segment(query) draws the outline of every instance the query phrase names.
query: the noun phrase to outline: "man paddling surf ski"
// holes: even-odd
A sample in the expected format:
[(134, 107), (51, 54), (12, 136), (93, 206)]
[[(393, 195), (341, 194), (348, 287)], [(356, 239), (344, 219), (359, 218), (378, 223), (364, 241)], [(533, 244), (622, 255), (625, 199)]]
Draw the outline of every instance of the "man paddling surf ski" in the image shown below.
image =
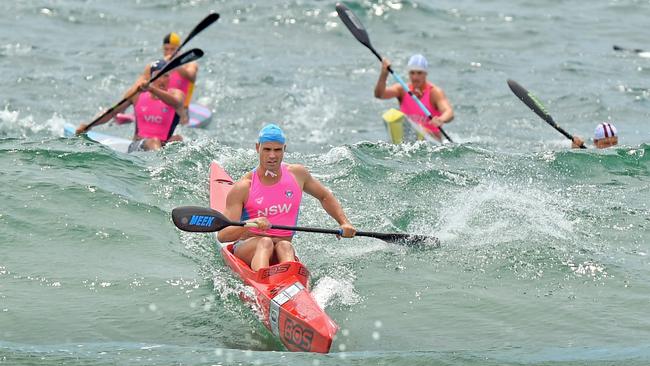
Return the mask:
[[(198, 63), (195, 61), (179, 66), (170, 72), (169, 81), (169, 87), (182, 91), (184, 96), (182, 113), (179, 114), (181, 124), (186, 124), (189, 120), (189, 114), (188, 109), (191, 101), (198, 72)], [(162, 49), (164, 58), (167, 62), (176, 53), (181, 44), (181, 38), (176, 32), (171, 32), (164, 37)], [(141, 77), (132, 88), (129, 92), (135, 89), (138, 83), (140, 83), (144, 80), (149, 80), (151, 74), (150, 65), (147, 65)]]
[(255, 271), (269, 266), (275, 255), (279, 263), (295, 260), (295, 252), (291, 242), (294, 232), (286, 230), (272, 229), (270, 225), (296, 225), (303, 191), (318, 199), (327, 213), (338, 222), (342, 236), (347, 238), (355, 236), (356, 230), (346, 216), (340, 204), (331, 191), (326, 188), (302, 165), (282, 163), (287, 142), (283, 131), (276, 124), (267, 124), (259, 133), (256, 149), (259, 156), (259, 165), (252, 171), (245, 174), (233, 187), (226, 199), (226, 207), (223, 213), (230, 220), (237, 221), (254, 222), (258, 227), (252, 228), (231, 226), (218, 231), (218, 240), (223, 243), (236, 241), (233, 254), (243, 260)]
[[(618, 135), (616, 127), (612, 124), (607, 122), (603, 122), (598, 125), (595, 129), (593, 141), (596, 148), (601, 149), (607, 148), (618, 145)], [(584, 140), (575, 134), (573, 137), (572, 148), (579, 148), (584, 144)]]
[[(173, 141), (181, 141), (182, 137), (173, 133), (179, 121), (179, 113), (183, 108), (183, 94), (179, 89), (170, 88), (170, 74), (166, 73), (151, 83), (141, 80), (137, 85), (139, 92), (97, 122), (96, 125), (106, 123), (130, 106), (134, 105), (136, 123), (133, 141), (129, 147), (128, 152), (156, 150), (161, 148), (167, 143)], [(159, 60), (149, 65), (152, 73), (160, 71), (166, 64), (166, 60)], [(87, 130), (88, 124), (80, 124), (76, 131), (79, 135)]]
[(427, 80), (428, 68), (428, 62), (424, 56), (417, 54), (411, 57), (408, 62), (409, 77), (410, 81), (408, 87), (430, 112), (433, 117), (430, 121), (425, 113), (399, 83), (394, 84), (388, 87), (386, 85), (388, 75), (391, 64), (389, 60), (385, 58), (382, 61), (382, 65), (381, 72), (374, 91), (375, 98), (382, 99), (388, 99), (397, 98), (400, 104), (400, 110), (413, 121), (424, 127), (426, 131), (435, 137), (438, 141), (442, 141), (440, 128), (443, 124), (451, 122), (454, 117), (453, 109), (443, 90)]

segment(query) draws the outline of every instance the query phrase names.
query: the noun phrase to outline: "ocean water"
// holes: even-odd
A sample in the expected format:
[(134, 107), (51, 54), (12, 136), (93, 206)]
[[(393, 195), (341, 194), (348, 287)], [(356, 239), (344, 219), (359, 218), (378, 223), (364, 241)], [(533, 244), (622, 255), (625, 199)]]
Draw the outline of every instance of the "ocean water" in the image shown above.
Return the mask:
[[(423, 142), (389, 145), (380, 115), (396, 103), (371, 97), (380, 66), (374, 56), (354, 39), (336, 17), (334, 3), (318, 1), (36, 1), (0, 2), (0, 167), (0, 365), (644, 365), (650, 363), (650, 257), (650, 129), (650, 59), (612, 50), (613, 45), (650, 50), (645, 33), (650, 1), (390, 1), (347, 2), (367, 27), (372, 43), (403, 76), (409, 55), (422, 52), (430, 61), (429, 79), (445, 89), (457, 116), (445, 129), (457, 143), (437, 146)], [(214, 159), (237, 178), (255, 166), (254, 140), (258, 129), (269, 120), (283, 124), (289, 140), (286, 161), (305, 164), (339, 199), (358, 229), (436, 235), (443, 245), (437, 249), (408, 248), (367, 238), (342, 239), (316, 234), (299, 234), (294, 243), (311, 272), (314, 296), (341, 329), (328, 355), (290, 353), (263, 327), (255, 311), (238, 298), (246, 288), (225, 267), (212, 236), (179, 232), (170, 221), (171, 208), (182, 205), (208, 205), (208, 166)], [(154, 153), (121, 154), (83, 138), (61, 138), (63, 123), (82, 123), (116, 102), (146, 63), (160, 56), (160, 38), (171, 30), (185, 35), (210, 11), (218, 11), (222, 18), (187, 44), (205, 50), (194, 100), (213, 109), (214, 119), (206, 129), (179, 129), (187, 141)], [(568, 131), (589, 139), (597, 122), (609, 120), (619, 129), (621, 146), (605, 150), (570, 150), (570, 142), (533, 114), (507, 88), (510, 77), (538, 95), (557, 122)], [(306, 198), (301, 211), (301, 226), (336, 227), (314, 199)], [(105, 125), (97, 129), (128, 138), (132, 126)]]

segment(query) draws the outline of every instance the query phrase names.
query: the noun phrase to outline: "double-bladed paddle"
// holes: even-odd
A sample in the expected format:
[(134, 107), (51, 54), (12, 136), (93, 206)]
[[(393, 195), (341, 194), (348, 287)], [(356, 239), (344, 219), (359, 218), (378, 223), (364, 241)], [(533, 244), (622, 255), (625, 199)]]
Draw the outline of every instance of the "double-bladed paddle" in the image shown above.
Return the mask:
[[(381, 62), (383, 58), (372, 45), (366, 30), (358, 18), (348, 7), (341, 3), (337, 3), (336, 8), (339, 17), (356, 39), (370, 50), (379, 60)], [(432, 114), (409, 88), (402, 78), (393, 71), (391, 67), (388, 67), (388, 70), (391, 74), (417, 104), (420, 108), (427, 116), (430, 121), (433, 117)], [(442, 127), (439, 127), (441, 134), (450, 142), (454, 142), (447, 134)]]
[[(559, 132), (569, 139), (573, 141), (573, 136), (565, 130), (559, 126), (557, 124), (544, 106), (535, 95), (531, 93), (513, 80), (508, 79), (507, 84), (515, 95), (534, 112), (545, 121)], [(587, 148), (583, 143), (579, 148)]]
[[(174, 52), (170, 58), (172, 60), (154, 77), (150, 78), (149, 83), (153, 82), (155, 80), (160, 76), (170, 71), (179, 66), (196, 60), (203, 56), (203, 51), (196, 48), (184, 53), (179, 57), (176, 56), (183, 46), (199, 33), (205, 29), (210, 25), (219, 19), (220, 15), (217, 13), (211, 13), (195, 26), (178, 48)], [(124, 98), (119, 102), (96, 118), (86, 127), (86, 131), (99, 122), (103, 118), (112, 112), (135, 95), (138, 91), (136, 90)], [(194, 58), (193, 58), (189, 55), (194, 55)]]
[[(194, 206), (175, 207), (172, 211), (172, 219), (176, 227), (184, 231), (193, 232), (216, 232), (230, 226), (251, 227), (255, 227), (256, 223), (235, 222), (230, 220), (218, 211), (209, 208)], [(440, 243), (438, 238), (428, 236), (399, 233), (382, 233), (357, 231), (355, 236), (361, 236), (377, 238), (387, 242), (410, 246), (431, 247), (439, 247)], [(298, 227), (278, 225), (272, 225), (271, 228), (278, 229), (296, 231), (318, 233), (341, 235), (341, 230), (326, 229), (305, 227)]]

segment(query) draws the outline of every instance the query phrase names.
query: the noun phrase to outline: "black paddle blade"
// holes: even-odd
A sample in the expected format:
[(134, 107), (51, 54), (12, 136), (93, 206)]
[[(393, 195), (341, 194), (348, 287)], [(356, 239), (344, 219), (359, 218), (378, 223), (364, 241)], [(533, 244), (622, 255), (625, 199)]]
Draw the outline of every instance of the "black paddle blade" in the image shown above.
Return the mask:
[(508, 85), (512, 91), (517, 97), (540, 117), (550, 124), (555, 125), (553, 118), (549, 115), (544, 106), (535, 96), (516, 82), (510, 79), (506, 81)]
[(211, 13), (202, 20), (188, 35), (179, 48), (180, 49), (196, 35), (215, 22), (220, 18), (220, 13)]
[(355, 14), (345, 5), (341, 3), (336, 3), (336, 10), (339, 17), (356, 39), (367, 47), (373, 49), (369, 39), (367, 32), (361, 22)]
[(427, 236), (421, 235), (409, 235), (408, 239), (407, 239), (412, 245), (427, 246), (439, 248), (441, 244), (439, 239), (436, 237)]
[(178, 67), (187, 63), (195, 61), (201, 58), (204, 54), (203, 50), (196, 48), (194, 48), (174, 58), (169, 62), (154, 76), (149, 80), (152, 82), (161, 76), (170, 71)]
[(366, 232), (357, 232), (356, 236), (366, 236), (376, 238), (391, 243), (413, 247), (432, 248), (436, 248), (440, 247), (440, 242), (438, 238), (429, 236), (401, 233), (388, 233)]
[[(565, 130), (559, 126), (557, 124), (549, 114), (544, 106), (535, 96), (513, 80), (507, 80), (508, 85), (514, 94), (540, 117), (568, 139), (573, 141), (573, 136)], [(586, 147), (583, 143), (580, 148), (586, 149)]]
[(193, 232), (215, 232), (229, 226), (242, 226), (238, 223), (234, 223), (229, 220), (218, 211), (207, 208), (195, 206), (184, 206), (175, 208), (172, 211), (172, 219), (176, 227), (184, 231)]

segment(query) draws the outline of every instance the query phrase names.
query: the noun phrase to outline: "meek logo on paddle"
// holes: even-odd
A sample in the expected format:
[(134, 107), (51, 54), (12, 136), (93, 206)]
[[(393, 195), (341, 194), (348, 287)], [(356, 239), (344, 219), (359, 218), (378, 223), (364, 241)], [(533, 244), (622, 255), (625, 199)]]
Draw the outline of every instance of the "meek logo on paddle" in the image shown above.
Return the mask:
[(279, 204), (273, 205), (262, 210), (258, 208), (257, 216), (265, 216), (263, 217), (273, 216), (278, 214), (289, 213), (292, 207), (292, 203), (286, 204)]
[(190, 220), (190, 225), (196, 226), (207, 227), (211, 226), (214, 219), (214, 217), (213, 216), (193, 215)]

